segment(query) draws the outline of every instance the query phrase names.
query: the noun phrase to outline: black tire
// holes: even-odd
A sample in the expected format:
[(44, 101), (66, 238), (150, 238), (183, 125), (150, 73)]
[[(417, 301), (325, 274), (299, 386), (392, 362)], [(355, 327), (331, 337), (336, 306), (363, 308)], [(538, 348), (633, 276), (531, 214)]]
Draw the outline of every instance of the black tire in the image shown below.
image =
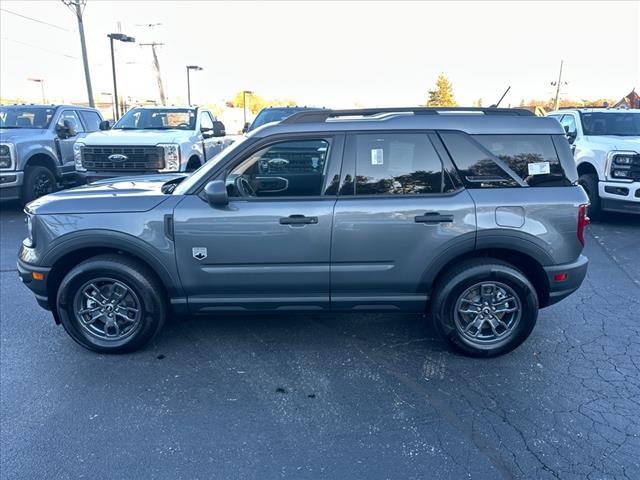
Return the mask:
[(47, 167), (38, 165), (26, 168), (21, 198), (24, 205), (46, 194), (53, 193), (56, 189), (56, 178), (53, 172)]
[[(538, 298), (535, 289), (524, 273), (507, 263), (492, 257), (466, 260), (448, 272), (439, 280), (435, 288), (431, 303), (431, 313), (437, 331), (456, 350), (473, 357), (492, 357), (504, 354), (516, 348), (529, 336), (535, 325), (538, 313)], [(504, 337), (497, 336), (494, 341), (474, 340), (468, 338), (474, 330), (465, 335), (461, 326), (466, 317), (458, 312), (458, 307), (468, 300), (462, 300), (466, 292), (471, 291), (479, 284), (494, 285), (498, 292), (509, 292), (514, 298), (513, 307), (509, 307), (509, 302), (504, 302), (506, 308), (519, 308), (519, 316), (512, 316), (512, 328), (503, 330)], [(484, 333), (487, 327), (495, 333), (488, 320), (481, 322), (482, 329), (477, 329), (479, 333)], [(496, 322), (496, 312), (489, 311), (486, 315)], [(509, 322), (504, 313), (502, 319)], [(477, 320), (483, 312), (478, 311)], [(481, 306), (473, 308), (485, 309)]]
[[(166, 300), (163, 286), (155, 274), (143, 263), (125, 255), (107, 254), (90, 258), (75, 267), (63, 278), (57, 293), (57, 309), (62, 325), (70, 336), (80, 345), (90, 350), (106, 353), (125, 353), (140, 349), (152, 339), (162, 328), (166, 319)], [(117, 305), (112, 306), (113, 318), (120, 321), (117, 331), (123, 336), (105, 339), (99, 336), (98, 328), (104, 320), (95, 321), (91, 323), (82, 321), (82, 310), (78, 310), (78, 302), (85, 298), (84, 292), (88, 284), (95, 284), (99, 287), (104, 284), (108, 288), (107, 280), (113, 280), (131, 291), (123, 296), (132, 308), (122, 304), (122, 309), (138, 310), (133, 327), (124, 319), (124, 315), (113, 310), (121, 308)], [(93, 294), (87, 298), (98, 297), (99, 293), (95, 289)], [(94, 302), (90, 307), (95, 310), (94, 306), (99, 304)], [(109, 330), (105, 322), (104, 333)], [(105, 314), (97, 313), (106, 320)], [(110, 298), (114, 298), (115, 288)]]
[(192, 157), (188, 162), (186, 169), (186, 172), (190, 173), (193, 172), (198, 169), (201, 165), (199, 158), (195, 157)]
[(588, 211), (588, 215), (591, 220), (600, 220), (602, 217), (601, 203), (598, 190), (598, 178), (596, 174), (591, 173), (580, 175), (579, 180), (579, 184), (583, 187), (589, 198), (590, 204)]

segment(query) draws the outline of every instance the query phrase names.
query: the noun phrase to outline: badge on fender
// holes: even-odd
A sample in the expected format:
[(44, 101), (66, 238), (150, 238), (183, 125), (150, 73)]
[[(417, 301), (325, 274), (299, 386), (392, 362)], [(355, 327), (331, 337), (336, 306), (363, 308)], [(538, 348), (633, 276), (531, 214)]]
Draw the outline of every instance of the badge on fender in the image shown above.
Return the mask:
[(198, 260), (202, 260), (206, 258), (207, 256), (207, 248), (205, 247), (193, 247), (192, 250), (192, 256)]

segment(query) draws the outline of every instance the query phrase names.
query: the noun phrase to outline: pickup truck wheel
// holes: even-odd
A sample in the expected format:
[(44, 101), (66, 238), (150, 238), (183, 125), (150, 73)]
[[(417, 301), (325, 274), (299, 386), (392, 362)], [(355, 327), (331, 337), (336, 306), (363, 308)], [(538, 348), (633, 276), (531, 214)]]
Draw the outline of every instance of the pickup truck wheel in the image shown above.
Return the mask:
[(506, 353), (517, 347), (528, 337), (535, 325), (538, 313), (538, 298), (534, 287), (523, 273), (507, 263), (497, 259), (484, 258), (465, 261), (449, 272), (439, 281), (434, 293), (431, 305), (432, 316), (437, 330), (455, 349), (473, 357), (492, 357)]
[(149, 268), (134, 259), (121, 255), (101, 255), (84, 261), (70, 271), (61, 282), (57, 298), (57, 309), (63, 326), (67, 332), (77, 343), (90, 350), (108, 353), (120, 353), (129, 352), (139, 349), (152, 339), (160, 330), (165, 322), (166, 312), (165, 300), (162, 294), (163, 287)]
[(584, 189), (588, 196), (589, 197), (590, 205), (588, 209), (588, 216), (593, 220), (600, 220), (602, 216), (601, 205), (598, 189), (598, 178), (596, 174), (589, 173), (591, 174), (586, 174), (580, 175), (578, 182)]
[(46, 167), (37, 165), (26, 169), (24, 180), (22, 195), (22, 202), (26, 204), (40, 197), (55, 191), (56, 183), (56, 178), (52, 171)]

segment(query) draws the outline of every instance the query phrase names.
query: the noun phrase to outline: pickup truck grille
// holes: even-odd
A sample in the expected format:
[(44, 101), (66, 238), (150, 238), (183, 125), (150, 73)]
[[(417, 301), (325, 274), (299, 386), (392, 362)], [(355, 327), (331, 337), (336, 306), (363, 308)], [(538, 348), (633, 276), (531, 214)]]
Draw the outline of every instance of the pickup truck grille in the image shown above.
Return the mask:
[[(154, 146), (84, 146), (82, 149), (82, 165), (88, 170), (101, 171), (105, 170), (114, 171), (153, 171), (161, 169), (165, 167), (163, 148)], [(113, 155), (123, 155), (127, 159), (108, 158)]]

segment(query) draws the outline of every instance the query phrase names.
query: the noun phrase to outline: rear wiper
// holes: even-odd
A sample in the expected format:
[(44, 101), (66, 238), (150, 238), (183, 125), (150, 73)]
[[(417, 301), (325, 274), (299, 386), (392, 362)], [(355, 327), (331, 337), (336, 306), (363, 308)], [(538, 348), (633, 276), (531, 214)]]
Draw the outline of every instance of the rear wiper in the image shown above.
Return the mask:
[(20, 129), (24, 127), (14, 126), (0, 126), (0, 129)]

